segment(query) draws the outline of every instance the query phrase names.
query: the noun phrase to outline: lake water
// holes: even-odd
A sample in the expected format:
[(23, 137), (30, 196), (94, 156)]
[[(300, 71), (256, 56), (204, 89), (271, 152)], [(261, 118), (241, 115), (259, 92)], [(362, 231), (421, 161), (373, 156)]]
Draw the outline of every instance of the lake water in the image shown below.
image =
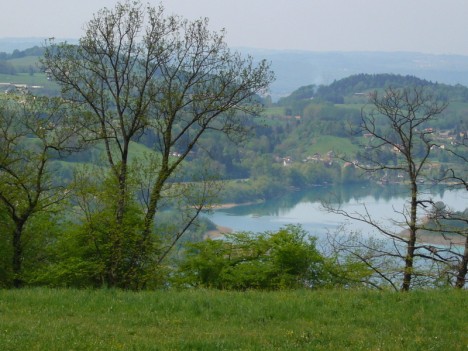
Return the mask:
[[(387, 185), (385, 186), (372, 186), (364, 187), (360, 186), (340, 187), (320, 187), (304, 191), (296, 191), (279, 199), (271, 200), (260, 204), (239, 206), (227, 209), (220, 209), (207, 216), (217, 225), (227, 227), (235, 231), (250, 231), (257, 232), (277, 230), (288, 224), (299, 224), (311, 234), (320, 238), (328, 232), (334, 232), (343, 225), (347, 225), (347, 230), (359, 231), (364, 234), (372, 234), (372, 229), (366, 224), (347, 220), (342, 216), (324, 210), (323, 201), (328, 202), (334, 207), (339, 207), (351, 213), (364, 213), (366, 208), (372, 217), (388, 227), (399, 228), (394, 221), (402, 221), (403, 217), (397, 213), (402, 212), (407, 205), (409, 189), (400, 185)], [(465, 210), (468, 206), (468, 194), (465, 189), (451, 190), (436, 186), (423, 188), (421, 198), (442, 201), (454, 210)]]

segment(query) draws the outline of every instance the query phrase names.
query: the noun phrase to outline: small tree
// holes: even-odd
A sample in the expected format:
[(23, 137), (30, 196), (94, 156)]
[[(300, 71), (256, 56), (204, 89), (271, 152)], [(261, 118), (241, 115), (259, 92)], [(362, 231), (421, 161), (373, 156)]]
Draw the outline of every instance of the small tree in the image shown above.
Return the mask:
[[(448, 104), (439, 102), (420, 87), (400, 89), (388, 88), (382, 93), (373, 92), (369, 99), (370, 105), (362, 109), (361, 116), (361, 122), (357, 130), (360, 135), (365, 134), (370, 142), (365, 146), (368, 151), (363, 157), (363, 162), (357, 165), (367, 172), (378, 175), (384, 179), (392, 172), (404, 174), (408, 181), (409, 193), (409, 206), (400, 211), (394, 211), (404, 218), (400, 222), (406, 235), (402, 237), (401, 233), (385, 227), (376, 219), (371, 217), (367, 211), (361, 215), (338, 210), (333, 210), (353, 219), (367, 223), (379, 232), (393, 241), (396, 252), (380, 251), (375, 253), (380, 257), (384, 254), (402, 259), (404, 263), (402, 278), (401, 290), (406, 291), (410, 289), (415, 270), (415, 257), (421, 257), (430, 258), (424, 245), (417, 245), (418, 232), (421, 228), (418, 218), (418, 208), (425, 205), (426, 201), (422, 196), (419, 187), (419, 183), (424, 177), (434, 143), (430, 123), (443, 112)], [(379, 155), (389, 152), (396, 154), (396, 159), (388, 160)], [(368, 255), (360, 256), (371, 265), (372, 257)], [(378, 268), (378, 274), (385, 278), (385, 273)], [(403, 244), (404, 249), (399, 243)]]
[[(424, 228), (425, 234), (434, 237), (443, 237), (444, 247), (436, 247), (428, 244), (428, 249), (431, 253), (432, 258), (437, 264), (440, 275), (439, 280), (444, 284), (452, 284), (457, 288), (464, 288), (466, 281), (466, 277), (468, 270), (468, 208), (463, 211), (457, 211), (450, 208), (450, 207), (439, 201), (432, 204), (427, 213), (427, 222)], [(460, 244), (464, 248), (460, 251)]]
[[(462, 288), (466, 285), (468, 270), (468, 207), (463, 213), (459, 213), (459, 216), (451, 216), (465, 224), (464, 228), (455, 232), (460, 235), (461, 235), (465, 238), (464, 245), (464, 249), (462, 254), (458, 256), (459, 260), (456, 282), (455, 286), (458, 288)], [(465, 170), (458, 173), (451, 171), (451, 178), (457, 182), (459, 186), (463, 187), (468, 193), (468, 176), (466, 167), (468, 164), (468, 130), (465, 129), (459, 152), (454, 152), (454, 155), (458, 157)]]
[(57, 205), (67, 197), (67, 189), (56, 180), (52, 179), (53, 167), (52, 158), (57, 157), (60, 153), (72, 150), (77, 146), (74, 139), (76, 132), (69, 110), (64, 106), (62, 99), (53, 99), (23, 95), (15, 96), (11, 99), (1, 99), (0, 104), (0, 210), (4, 217), (2, 221), (12, 249), (11, 268), (13, 276), (12, 281), (13, 286), (19, 287), (23, 284), (22, 269), (25, 249), (24, 234), (34, 219), (40, 214), (57, 210)]
[[(454, 284), (456, 288), (463, 288), (466, 283), (466, 277), (468, 273), (468, 207), (462, 211), (454, 211), (444, 204), (437, 203), (433, 203), (430, 214), (430, 220), (431, 228), (427, 228), (442, 235), (451, 245), (443, 250), (436, 250), (437, 257), (444, 262), (450, 274), (456, 277)], [(467, 131), (468, 127), (465, 123), (463, 132), (458, 132), (458, 140), (455, 146), (450, 147), (443, 149), (452, 156), (455, 162), (454, 167), (443, 170), (439, 181), (444, 182), (449, 182), (450, 186), (457, 189), (461, 188), (468, 191), (468, 177), (466, 165), (468, 164), (468, 138)], [(454, 239), (462, 243), (463, 247), (463, 251), (453, 248), (451, 244)]]

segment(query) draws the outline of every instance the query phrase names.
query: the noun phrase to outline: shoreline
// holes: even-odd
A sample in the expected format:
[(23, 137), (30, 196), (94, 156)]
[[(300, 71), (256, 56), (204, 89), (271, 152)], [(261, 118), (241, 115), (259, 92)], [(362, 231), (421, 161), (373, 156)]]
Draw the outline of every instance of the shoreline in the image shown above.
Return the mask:
[[(461, 235), (455, 235), (455, 234), (443, 236), (444, 235), (433, 235), (425, 233), (419, 233), (417, 239), (417, 243), (422, 244), (429, 244), (441, 246), (465, 246), (465, 237)], [(232, 228), (224, 226), (216, 225), (216, 229), (210, 230), (206, 232), (203, 237), (203, 240), (209, 240), (207, 239), (215, 240), (221, 238), (226, 234), (232, 233), (234, 232)], [(405, 230), (400, 233), (401, 238), (408, 238), (407, 230)]]
[(252, 202), (238, 203), (225, 203), (213, 205), (211, 208), (214, 210), (223, 209), (228, 209), (236, 207), (243, 206), (256, 205), (261, 203), (264, 201), (250, 201)]
[[(419, 232), (417, 235), (417, 243), (424, 244), (430, 244), (444, 246), (453, 246), (451, 245), (460, 246), (464, 246), (466, 238), (464, 236), (455, 234), (447, 234), (447, 235), (427, 233), (423, 232)], [(408, 238), (408, 230), (406, 229), (399, 234), (403, 238)]]
[(211, 240), (218, 239), (224, 236), (225, 234), (232, 233), (233, 231), (231, 228), (223, 226), (216, 225), (216, 229), (210, 230), (205, 233), (203, 237), (204, 240), (211, 239)]

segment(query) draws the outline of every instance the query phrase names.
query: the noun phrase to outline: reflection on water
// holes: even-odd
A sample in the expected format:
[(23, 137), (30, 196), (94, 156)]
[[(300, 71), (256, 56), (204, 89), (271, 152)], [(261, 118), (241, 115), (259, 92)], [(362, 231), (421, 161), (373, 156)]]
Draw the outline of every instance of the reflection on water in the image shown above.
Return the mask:
[[(347, 225), (350, 230), (358, 230), (364, 233), (372, 229), (364, 224), (346, 221), (344, 217), (324, 210), (322, 203), (326, 202), (351, 212), (362, 213), (365, 207), (373, 217), (378, 219), (385, 225), (396, 225), (391, 220), (403, 221), (403, 218), (398, 218), (398, 212), (402, 212), (407, 203), (408, 195), (408, 187), (401, 185), (385, 186), (367, 186), (319, 187), (304, 191), (298, 191), (292, 192), (286, 196), (259, 204), (240, 206), (228, 209), (218, 210), (208, 216), (215, 224), (233, 229), (235, 231), (248, 231), (259, 232), (269, 230), (276, 230), (287, 224), (299, 224), (313, 235), (321, 236), (328, 231), (335, 230), (343, 225)], [(464, 210), (468, 203), (468, 194), (463, 190), (452, 190), (439, 186), (434, 186), (421, 189), (421, 198), (443, 201), (451, 207), (457, 210)]]

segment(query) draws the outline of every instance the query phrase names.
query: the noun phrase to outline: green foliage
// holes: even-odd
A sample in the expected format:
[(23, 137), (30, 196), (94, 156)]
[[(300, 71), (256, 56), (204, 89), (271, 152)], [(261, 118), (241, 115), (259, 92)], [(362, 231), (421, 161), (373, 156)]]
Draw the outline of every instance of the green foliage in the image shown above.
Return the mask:
[(293, 102), (297, 100), (307, 100), (313, 98), (317, 90), (317, 86), (315, 85), (309, 85), (307, 86), (303, 86), (296, 90), (287, 97), (284, 97), (279, 100), (278, 103), (279, 106), (287, 106), (291, 104)]
[[(334, 82), (328, 86), (320, 86), (313, 97), (334, 103), (343, 103), (344, 97), (348, 95), (359, 94), (380, 89), (385, 89), (391, 87), (396, 88), (400, 88), (412, 86), (424, 86), (427, 90), (432, 92), (435, 97), (439, 100), (448, 101), (467, 101), (468, 93), (468, 89), (460, 85), (452, 86), (435, 83), (409, 75), (404, 76), (392, 74), (357, 74)], [(293, 92), (292, 97), (298, 94)]]
[(299, 170), (303, 177), (304, 184), (309, 187), (312, 186), (338, 183), (340, 175), (340, 167), (338, 164), (330, 166), (328, 166), (321, 162), (308, 162), (300, 165)]
[[(84, 287), (88, 286), (99, 287), (105, 286), (109, 281), (114, 280), (117, 287), (138, 289), (144, 287), (147, 281), (153, 279), (156, 271), (155, 264), (155, 256), (157, 252), (156, 244), (152, 236), (144, 241), (141, 236), (144, 215), (141, 207), (131, 198), (126, 198), (127, 204), (124, 213), (118, 224), (115, 214), (117, 210), (117, 188), (114, 177), (108, 177), (101, 181), (93, 181), (86, 173), (81, 177), (77, 177), (75, 187), (75, 200), (76, 205), (73, 211), (75, 218), (67, 223), (64, 232), (50, 249), (50, 263), (37, 278), (37, 283), (53, 286), (72, 287)], [(139, 264), (133, 264), (137, 259)]]
[(0, 52), (0, 59), (5, 60), (11, 60), (25, 58), (33, 58), (37, 61), (39, 56), (42, 56), (44, 53), (44, 48), (37, 46), (36, 46), (22, 50), (15, 49), (12, 53)]
[(79, 288), (90, 287), (98, 287), (103, 285), (102, 275), (104, 270), (104, 263), (96, 253), (98, 247), (92, 237), (86, 233), (84, 229), (69, 222), (66, 226), (64, 223), (64, 232), (57, 238), (57, 242), (49, 248), (49, 264), (39, 271), (33, 283), (39, 285), (46, 285), (52, 287), (75, 287)]
[(260, 201), (273, 198), (285, 193), (289, 190), (288, 184), (281, 180), (276, 179), (268, 173), (267, 174), (263, 174), (253, 179), (239, 180), (230, 181), (226, 182), (222, 192), (222, 202), (227, 203), (243, 203), (255, 201)]
[[(38, 276), (48, 267), (50, 258), (50, 250), (55, 244), (62, 233), (63, 228), (60, 222), (60, 216), (53, 212), (45, 212), (41, 213), (37, 213), (30, 218), (24, 228), (22, 235), (22, 267), (20, 279), (27, 285), (33, 285), (37, 283)], [(14, 229), (14, 223), (7, 216), (3, 216), (1, 206), (0, 208), (0, 287), (11, 287), (14, 276), (12, 268), (13, 251), (12, 238), (12, 233)]]
[(303, 287), (315, 287), (323, 285), (326, 279), (326, 273), (323, 268), (325, 259), (318, 251), (315, 246), (315, 239), (308, 237), (306, 232), (299, 227), (290, 225), (285, 227), (277, 232), (266, 232), (257, 234), (246, 232), (227, 234), (225, 240), (208, 240), (203, 242), (188, 244), (184, 259), (180, 262), (178, 271), (173, 282), (178, 286), (192, 286), (239, 290), (254, 289), (265, 289), (269, 290), (288, 289)]

